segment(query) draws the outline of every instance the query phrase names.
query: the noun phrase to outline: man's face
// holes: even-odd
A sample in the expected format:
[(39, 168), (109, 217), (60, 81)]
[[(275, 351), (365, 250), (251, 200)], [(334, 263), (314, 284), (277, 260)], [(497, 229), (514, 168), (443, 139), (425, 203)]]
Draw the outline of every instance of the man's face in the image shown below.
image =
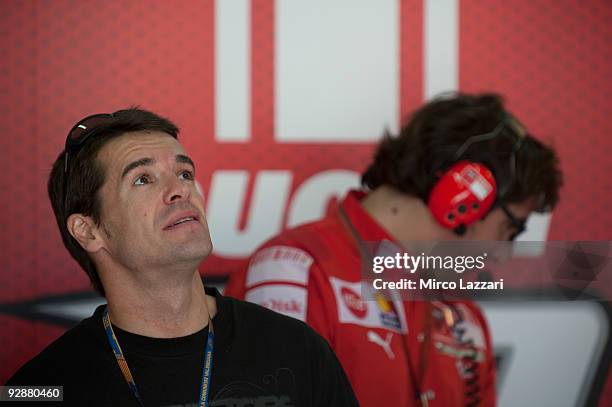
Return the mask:
[[(497, 207), (486, 216), (484, 220), (475, 223), (469, 227), (465, 236), (466, 239), (484, 241), (507, 241), (518, 232), (517, 229), (510, 218), (501, 208)], [(533, 200), (527, 200), (520, 203), (507, 204), (506, 207), (510, 213), (519, 221), (525, 221), (534, 209), (535, 205)]]
[(138, 270), (157, 269), (165, 267), (198, 265), (213, 249), (205, 216), (203, 198), (196, 187), (194, 166), (179, 142), (168, 134), (159, 132), (137, 132), (129, 133), (112, 140), (101, 149), (97, 160), (107, 175), (98, 196), (101, 203), (101, 215), (100, 234), (104, 241), (104, 247), (114, 261), (127, 268)]

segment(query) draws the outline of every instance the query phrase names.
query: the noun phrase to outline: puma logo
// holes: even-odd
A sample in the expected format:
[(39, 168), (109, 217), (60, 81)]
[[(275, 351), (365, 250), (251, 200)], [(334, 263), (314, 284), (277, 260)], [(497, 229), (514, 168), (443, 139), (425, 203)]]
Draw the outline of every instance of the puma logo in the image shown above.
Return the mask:
[(391, 343), (393, 334), (394, 333), (388, 332), (384, 341), (375, 331), (369, 330), (367, 333), (367, 339), (371, 342), (381, 346), (387, 355), (390, 359), (394, 359), (396, 357), (390, 347)]

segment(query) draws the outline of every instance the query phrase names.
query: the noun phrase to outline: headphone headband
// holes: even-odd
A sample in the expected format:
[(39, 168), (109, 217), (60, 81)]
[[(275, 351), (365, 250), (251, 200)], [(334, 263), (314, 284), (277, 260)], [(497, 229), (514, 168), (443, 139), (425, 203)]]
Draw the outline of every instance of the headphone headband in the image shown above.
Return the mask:
[[(454, 163), (440, 178), (432, 188), (427, 204), (434, 217), (442, 226), (453, 230), (460, 235), (465, 233), (467, 227), (487, 215), (495, 203), (503, 199), (509, 191), (516, 173), (516, 154), (522, 146), (527, 133), (523, 125), (509, 113), (504, 110), (501, 120), (492, 131), (470, 137), (457, 149), (453, 159)], [(476, 143), (493, 139), (505, 133), (503, 129), (508, 129), (517, 138), (510, 152), (509, 172), (509, 180), (500, 185), (490, 168), (483, 164), (461, 159), (468, 149)]]

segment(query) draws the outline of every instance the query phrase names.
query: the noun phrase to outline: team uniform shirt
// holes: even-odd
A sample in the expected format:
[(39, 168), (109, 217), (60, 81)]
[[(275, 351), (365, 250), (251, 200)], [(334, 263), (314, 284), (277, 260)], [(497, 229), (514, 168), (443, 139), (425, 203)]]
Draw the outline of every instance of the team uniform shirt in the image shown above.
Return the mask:
[[(335, 355), (325, 340), (305, 324), (253, 304), (221, 296), (217, 290), (207, 288), (207, 294), (216, 297), (217, 313), (213, 318), (214, 342), (209, 405), (219, 407), (260, 406), (278, 407), (301, 406), (358, 406), (354, 393)], [(66, 333), (23, 367), (6, 384), (11, 386), (26, 385), (63, 386), (63, 402), (46, 402), (42, 405), (75, 406), (138, 406), (139, 404), (123, 376), (107, 339), (102, 320), (103, 305), (94, 314)], [(197, 407), (204, 362), (204, 354), (208, 328), (185, 337), (164, 339), (141, 336), (113, 327), (145, 406)]]
[[(253, 254), (245, 268), (231, 277), (225, 293), (263, 306), (306, 322), (328, 340), (343, 366), (362, 406), (415, 406), (424, 404), (435, 406), (495, 405), (495, 366), (489, 330), (483, 315), (474, 302), (410, 301), (378, 299), (366, 302), (361, 295), (361, 278), (362, 256), (355, 238), (341, 217), (340, 210), (334, 210), (324, 219), (289, 230), (267, 242)], [(341, 204), (341, 208), (363, 242), (393, 241), (390, 235), (366, 213), (359, 201), (366, 194), (353, 190)]]

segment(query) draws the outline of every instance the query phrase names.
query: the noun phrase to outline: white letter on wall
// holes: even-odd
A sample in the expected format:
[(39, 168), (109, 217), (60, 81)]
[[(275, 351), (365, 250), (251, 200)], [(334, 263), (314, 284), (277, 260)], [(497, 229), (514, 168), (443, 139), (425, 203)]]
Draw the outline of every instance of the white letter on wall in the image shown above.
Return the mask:
[(224, 257), (244, 257), (252, 253), (257, 246), (280, 231), (283, 212), (292, 179), (291, 173), (287, 171), (262, 171), (257, 174), (245, 229), (240, 231), (238, 226), (244, 202), (249, 174), (245, 171), (216, 171), (212, 178), (209, 196), (207, 216), (216, 255)]
[(217, 141), (248, 141), (250, 134), (250, 66), (250, 0), (217, 0), (215, 5), (215, 136)]
[(318, 219), (323, 216), (329, 200), (334, 197), (342, 198), (345, 193), (351, 188), (359, 187), (360, 181), (360, 175), (355, 172), (347, 170), (330, 170), (316, 174), (304, 182), (295, 193), (289, 210), (288, 221), (288, 227), (292, 227), (302, 223)]
[(399, 3), (395, 0), (321, 0), (291, 1), (277, 0), (275, 28), (276, 36), (276, 106), (275, 131), (277, 142), (344, 142), (377, 140), (386, 127), (396, 133), (398, 125), (399, 105)]
[(458, 58), (459, 30), (458, 0), (425, 0), (424, 5), (424, 96), (425, 101), (442, 92), (458, 90)]

